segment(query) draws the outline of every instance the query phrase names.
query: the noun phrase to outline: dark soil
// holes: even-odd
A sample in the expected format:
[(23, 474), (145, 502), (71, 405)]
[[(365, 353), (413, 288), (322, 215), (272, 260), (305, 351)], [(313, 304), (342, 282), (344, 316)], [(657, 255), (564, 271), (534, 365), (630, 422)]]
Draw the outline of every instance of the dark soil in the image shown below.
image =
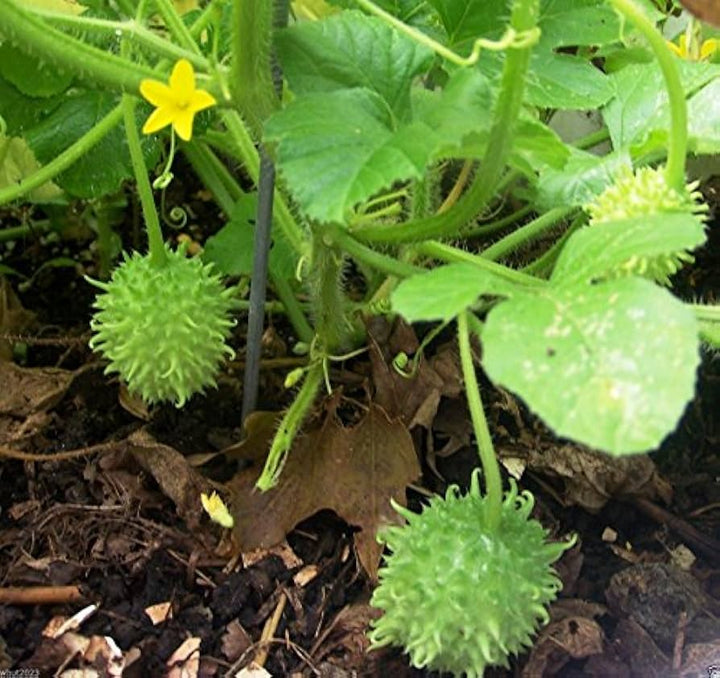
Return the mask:
[[(200, 666), (182, 675), (231, 676), (266, 649), (265, 669), (273, 676), (437, 676), (410, 668), (399, 650), (368, 651), (365, 631), (373, 612), (367, 604), (373, 587), (356, 559), (352, 528), (330, 512), (321, 512), (297, 526), (286, 540), (293, 553), (272, 548), (227, 567), (231, 554), (222, 548), (220, 529), (205, 520), (192, 524), (146, 468), (125, 451), (118, 450), (71, 460), (37, 463), (5, 459), (0, 463), (0, 577), (4, 587), (78, 586), (83, 598), (62, 604), (0, 605), (0, 668), (37, 669), (37, 675), (59, 675), (60, 669), (96, 667), (97, 675), (112, 675), (106, 649), (91, 659), (46, 636), (53, 617), (70, 617), (91, 602), (98, 610), (74, 629), (76, 647), (92, 637), (110, 637), (128, 661), (124, 677), (169, 675), (166, 662), (188, 638), (200, 638)], [(510, 670), (490, 673), (499, 676), (701, 676), (713, 662), (720, 664), (720, 435), (720, 361), (707, 354), (699, 373), (697, 395), (676, 431), (652, 458), (673, 496), (667, 505), (657, 493), (618, 493), (593, 513), (568, 500), (568, 481), (530, 466), (521, 483), (537, 497), (536, 515), (554, 535), (578, 534), (578, 544), (557, 566), (565, 588), (553, 612), (553, 636), (541, 635), (532, 653), (513, 659)], [(78, 262), (75, 268), (44, 268), (28, 287), (9, 279), (24, 308), (36, 314), (36, 322), (19, 332), (5, 328), (3, 338), (15, 346), (15, 361), (26, 367), (55, 367), (80, 371), (23, 449), (47, 454), (121, 440), (145, 427), (156, 441), (188, 457), (222, 449), (240, 438), (243, 323), (232, 340), (240, 355), (205, 398), (195, 397), (185, 408), (157, 407), (144, 420), (122, 405), (117, 380), (103, 375), (102, 366), (87, 347), (87, 324), (94, 291), (80, 275), (95, 273), (87, 232), (73, 242), (41, 235), (31, 236), (3, 253), (3, 263), (30, 277), (49, 257), (71, 256)], [(485, 384), (488, 409), (498, 450), (527, 456), (529, 448), (551, 451), (561, 445), (519, 405)], [(717, 224), (691, 272), (678, 279), (676, 288), (684, 297), (717, 301), (720, 294), (720, 228)], [(466, 444), (449, 456), (435, 459), (437, 473), (427, 465), (427, 438), (414, 435), (424, 467), (422, 486), (441, 493), (453, 481), (465, 487), (477, 461), (474, 449)], [(283, 369), (263, 371), (261, 408), (279, 410), (287, 403)], [(369, 368), (362, 356), (334, 375), (349, 396), (361, 398)], [(272, 317), (265, 353), (270, 360), (288, 358), (292, 337), (282, 318)], [(217, 480), (227, 480), (235, 466), (218, 458), (203, 471)], [(198, 197), (192, 207), (205, 223), (217, 223), (217, 213)], [(167, 618), (153, 625), (146, 608), (168, 603)], [(697, 558), (683, 569), (676, 566), (683, 546)], [(410, 507), (419, 509), (424, 495), (410, 489)], [(24, 215), (7, 213), (4, 225), (17, 225)], [(437, 414), (448, 419), (454, 404), (445, 401)], [(184, 230), (201, 241), (210, 231)], [(437, 450), (448, 440), (436, 430)], [(260, 642), (265, 627), (271, 642)]]

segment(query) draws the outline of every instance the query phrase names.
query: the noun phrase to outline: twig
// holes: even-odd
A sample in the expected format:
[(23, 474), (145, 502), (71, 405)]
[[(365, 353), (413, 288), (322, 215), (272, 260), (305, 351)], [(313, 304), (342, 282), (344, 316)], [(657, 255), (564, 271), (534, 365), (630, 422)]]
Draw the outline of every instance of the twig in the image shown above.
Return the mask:
[(78, 586), (72, 585), (66, 586), (39, 586), (17, 587), (0, 587), (0, 604), (21, 605), (48, 605), (63, 604), (75, 602), (84, 598)]

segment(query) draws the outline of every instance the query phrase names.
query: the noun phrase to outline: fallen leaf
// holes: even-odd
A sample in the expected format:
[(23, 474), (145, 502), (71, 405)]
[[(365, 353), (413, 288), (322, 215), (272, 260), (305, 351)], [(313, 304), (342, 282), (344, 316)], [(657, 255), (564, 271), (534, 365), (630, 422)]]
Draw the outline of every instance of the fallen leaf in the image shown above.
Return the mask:
[(529, 449), (528, 469), (563, 480), (565, 489), (562, 499), (566, 506), (578, 505), (592, 513), (598, 513), (609, 500), (616, 498), (642, 498), (669, 503), (672, 497), (672, 488), (659, 474), (652, 460), (646, 455), (636, 455), (618, 458), (571, 444), (540, 450)]
[[(24, 309), (20, 301), (6, 278), (0, 276), (0, 336), (18, 334), (23, 332), (35, 322), (35, 314)], [(11, 361), (13, 356), (13, 341), (5, 338), (0, 338), (0, 361)]]
[(430, 430), (436, 415), (441, 397), (456, 397), (463, 391), (459, 365), (452, 345), (445, 345), (430, 361), (422, 356), (413, 375), (400, 374), (393, 366), (393, 360), (401, 352), (411, 357), (420, 347), (412, 328), (398, 317), (392, 326), (388, 326), (386, 321), (375, 321), (368, 326), (373, 383), (376, 389), (374, 402), (385, 410), (391, 418), (398, 417), (411, 429), (418, 425)]
[(183, 455), (172, 447), (158, 443), (145, 429), (139, 429), (131, 434), (128, 438), (129, 449), (139, 464), (152, 475), (165, 495), (175, 503), (178, 513), (191, 529), (197, 529), (201, 523), (201, 519), (204, 514), (199, 495), (212, 491), (209, 482), (194, 469)]
[(559, 621), (553, 622), (543, 629), (533, 647), (527, 663), (522, 672), (522, 676), (529, 678), (533, 676), (556, 675), (563, 666), (571, 659), (583, 659), (602, 653), (604, 636), (602, 629), (594, 620), (583, 617), (567, 617)]
[(362, 528), (354, 537), (360, 561), (372, 578), (376, 575), (382, 549), (375, 538), (378, 528), (385, 524), (399, 522), (399, 517), (390, 504), (390, 499), (405, 505), (405, 486), (419, 476), (420, 470), (413, 444), (406, 427), (400, 422), (391, 420), (380, 406), (372, 404), (367, 413), (356, 426), (345, 428), (331, 410), (322, 425), (298, 436), (276, 487), (264, 494), (253, 488), (261, 470), (255, 467), (239, 472), (227, 485), (230, 509), (235, 521), (234, 534), (242, 551), (269, 547), (280, 542), (296, 524), (323, 509), (333, 510), (348, 523)]
[(4, 386), (0, 391), (0, 414), (16, 417), (26, 417), (32, 414), (50, 409), (62, 399), (73, 380), (77, 376), (77, 372), (70, 371), (57, 368), (26, 368), (7, 362), (0, 361), (0, 382)]

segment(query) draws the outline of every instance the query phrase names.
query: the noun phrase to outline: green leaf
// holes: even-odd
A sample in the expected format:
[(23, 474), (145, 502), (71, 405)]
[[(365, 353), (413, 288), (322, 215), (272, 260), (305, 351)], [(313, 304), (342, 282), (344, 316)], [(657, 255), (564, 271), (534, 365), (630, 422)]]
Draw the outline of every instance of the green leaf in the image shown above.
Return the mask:
[[(647, 64), (632, 64), (610, 76), (615, 92), (615, 97), (603, 110), (603, 117), (610, 133), (614, 148), (633, 147), (634, 153), (647, 153), (663, 145), (670, 122), (668, 99), (661, 70), (658, 65), (654, 62)], [(711, 81), (720, 77), (720, 65), (689, 61), (678, 59), (677, 63), (679, 67), (684, 89), (687, 94), (695, 93)], [(701, 138), (695, 139), (691, 125), (690, 143), (703, 143)], [(652, 143), (647, 144), (653, 133)]]
[(518, 295), (490, 310), (482, 335), (484, 368), (493, 381), (515, 392), (559, 435), (616, 455), (644, 452), (656, 448), (675, 427), (694, 391), (696, 369), (699, 363), (698, 328), (693, 312), (664, 289), (639, 278), (624, 278), (601, 284), (542, 289), (541, 293)]
[(694, 250), (706, 241), (704, 222), (695, 215), (685, 212), (670, 213), (660, 213), (650, 218), (642, 217), (606, 222), (586, 227), (577, 231), (571, 236), (561, 252), (552, 275), (552, 281), (557, 283), (588, 282), (608, 276), (612, 276), (625, 266), (636, 269), (639, 261), (646, 259), (654, 259), (675, 253)]
[(377, 93), (366, 89), (342, 90), (299, 97), (269, 119), (265, 127), (266, 139), (278, 143), (277, 162), (288, 186), (309, 217), (324, 222), (345, 220), (351, 208), (398, 181), (422, 176), (427, 164), (460, 143), (464, 135), (487, 124), (489, 91), (486, 79), (476, 71), (464, 70), (456, 74), (442, 93), (428, 93), (413, 100), (414, 117), (411, 122), (398, 125), (387, 106)]
[(560, 206), (584, 206), (595, 196), (600, 194), (607, 186), (613, 183), (617, 174), (621, 167), (631, 167), (631, 162), (627, 151), (614, 152), (604, 156), (599, 156), (570, 147), (566, 147), (571, 154), (569, 160), (561, 170), (548, 166), (541, 171), (538, 187), (538, 205), (542, 211)]
[[(24, 139), (16, 137), (8, 138), (0, 135), (0, 189), (16, 184), (38, 170), (40, 166)], [(46, 203), (58, 198), (62, 193), (58, 187), (50, 181), (32, 191), (25, 198), (31, 202)]]
[(547, 108), (583, 110), (597, 108), (608, 102), (613, 95), (614, 91), (611, 81), (606, 75), (586, 60), (578, 56), (563, 53), (545, 52), (537, 50), (532, 55), (529, 78), (527, 84), (526, 101), (535, 106)]
[(502, 296), (510, 296), (517, 291), (517, 287), (500, 277), (469, 263), (455, 263), (435, 268), (425, 273), (412, 276), (402, 281), (392, 294), (392, 308), (409, 322), (438, 320), (447, 322), (474, 304), (481, 295)]
[(291, 89), (297, 94), (332, 91), (342, 88), (364, 88), (380, 95), (399, 118), (406, 118), (409, 112), (410, 86), (414, 78), (428, 66), (433, 56), (429, 49), (404, 36), (379, 19), (356, 12), (344, 12), (320, 21), (299, 23), (279, 34), (277, 41), (278, 52), (282, 60), (284, 76), (288, 79)]
[[(114, 96), (97, 91), (84, 91), (65, 98), (63, 102), (37, 125), (25, 133), (26, 140), (40, 162), (44, 164), (48, 163), (87, 132), (118, 103)], [(68, 193), (78, 198), (95, 198), (117, 191), (123, 181), (132, 177), (133, 173), (124, 131), (120, 125), (113, 130), (72, 166), (56, 178), (56, 183)], [(159, 143), (155, 137), (142, 137), (142, 144), (148, 166), (154, 166), (159, 156)]]
[[(207, 239), (202, 255), (204, 261), (215, 264), (219, 271), (228, 276), (251, 276), (253, 264), (254, 233), (257, 205), (257, 193), (253, 192), (244, 195), (237, 201), (228, 221), (217, 233)], [(269, 256), (269, 266), (274, 275), (287, 279), (291, 278), (295, 273), (296, 261), (292, 249), (283, 238), (279, 229), (275, 229)]]
[(544, 0), (541, 4), (541, 10), (538, 24), (541, 30), (541, 45), (554, 47), (567, 46), (599, 46), (619, 40), (620, 24), (617, 14), (609, 4), (595, 0)]
[(0, 114), (7, 124), (7, 134), (14, 136), (21, 136), (25, 130), (31, 128), (61, 104), (63, 96), (47, 98), (38, 98), (30, 97), (22, 93), (13, 85), (0, 76)]
[(67, 72), (59, 72), (48, 62), (29, 55), (8, 43), (0, 44), (0, 75), (24, 94), (33, 97), (50, 97), (65, 91), (72, 81), (74, 74)]
[(720, 78), (716, 78), (688, 100), (688, 128), (689, 142), (693, 151), (698, 154), (715, 154), (720, 153)]
[(507, 0), (429, 0), (429, 4), (435, 8), (448, 37), (448, 44), (455, 49), (468, 51), (478, 37), (499, 39), (505, 29), (508, 18), (508, 11)]

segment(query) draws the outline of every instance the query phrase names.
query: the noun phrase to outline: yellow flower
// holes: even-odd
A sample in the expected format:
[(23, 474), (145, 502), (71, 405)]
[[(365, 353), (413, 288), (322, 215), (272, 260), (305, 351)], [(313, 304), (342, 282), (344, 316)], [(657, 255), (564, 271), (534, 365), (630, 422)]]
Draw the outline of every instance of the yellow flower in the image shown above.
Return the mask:
[(169, 79), (169, 86), (159, 81), (151, 79), (145, 79), (140, 84), (140, 92), (156, 109), (149, 117), (143, 127), (143, 133), (151, 134), (171, 124), (180, 138), (186, 141), (191, 140), (193, 121), (196, 113), (216, 104), (215, 98), (207, 91), (195, 88), (195, 77), (194, 70), (190, 62), (185, 59), (180, 59), (175, 65)]
[(213, 521), (227, 528), (232, 528), (234, 524), (234, 520), (220, 496), (215, 491), (209, 496), (201, 492), (201, 501), (203, 508)]
[(673, 52), (682, 59), (694, 61), (706, 60), (716, 52), (720, 48), (720, 44), (718, 40), (713, 38), (702, 41), (699, 45), (699, 49), (697, 43), (688, 45), (687, 37), (684, 33), (680, 35), (678, 44), (668, 41), (668, 45)]

